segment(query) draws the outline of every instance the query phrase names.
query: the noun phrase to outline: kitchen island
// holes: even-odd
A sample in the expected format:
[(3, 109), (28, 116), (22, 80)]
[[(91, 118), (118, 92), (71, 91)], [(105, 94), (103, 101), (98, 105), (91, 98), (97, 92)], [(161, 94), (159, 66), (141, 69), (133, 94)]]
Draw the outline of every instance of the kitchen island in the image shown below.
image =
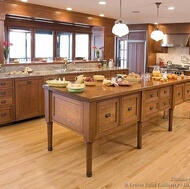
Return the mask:
[(92, 145), (96, 138), (121, 129), (130, 124), (137, 123), (137, 148), (142, 148), (142, 136), (143, 122), (150, 118), (151, 116), (159, 111), (169, 110), (168, 130), (172, 132), (173, 111), (176, 105), (190, 99), (190, 77), (185, 77), (185, 79), (169, 80), (168, 82), (152, 81), (143, 80), (139, 83), (134, 84), (130, 86), (121, 86), (117, 87), (109, 86), (102, 86), (101, 82), (94, 86), (87, 86), (84, 92), (80, 93), (69, 93), (66, 88), (58, 88), (50, 87), (47, 85), (43, 85), (45, 92), (45, 119), (47, 123), (48, 143), (48, 150), (52, 151), (52, 137), (53, 122), (55, 122), (82, 135), (86, 144), (86, 173), (87, 177), (92, 177)]

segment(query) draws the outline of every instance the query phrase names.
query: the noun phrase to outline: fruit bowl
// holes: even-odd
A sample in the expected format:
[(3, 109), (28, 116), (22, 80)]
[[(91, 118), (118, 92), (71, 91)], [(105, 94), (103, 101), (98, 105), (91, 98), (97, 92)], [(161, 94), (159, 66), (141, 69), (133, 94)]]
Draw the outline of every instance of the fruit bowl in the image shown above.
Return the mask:
[(84, 84), (88, 86), (92, 86), (96, 85), (97, 82), (94, 78), (90, 77), (85, 77), (84, 82)]

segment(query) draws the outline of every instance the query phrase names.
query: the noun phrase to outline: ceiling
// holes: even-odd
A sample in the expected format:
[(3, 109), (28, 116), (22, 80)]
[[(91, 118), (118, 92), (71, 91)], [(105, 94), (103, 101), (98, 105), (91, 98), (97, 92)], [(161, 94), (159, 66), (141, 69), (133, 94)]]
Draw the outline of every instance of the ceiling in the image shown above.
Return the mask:
[[(159, 1), (153, 0), (122, 0), (122, 19), (128, 24), (152, 23), (155, 23), (156, 21), (157, 8), (155, 4), (157, 2), (161, 2), (159, 10), (159, 23), (181, 23), (190, 22), (190, 13), (189, 9), (190, 5), (190, 0), (157, 0)], [(99, 14), (104, 14), (106, 17), (116, 19), (120, 17), (119, 8), (120, 10), (119, 0), (28, 0), (28, 3), (36, 4), (51, 7), (62, 9), (66, 9), (68, 7), (72, 7), (72, 11), (90, 14), (99, 16)], [(107, 5), (99, 5), (98, 1), (106, 1)], [(168, 10), (169, 5), (176, 8), (173, 10)], [(134, 13), (134, 11), (137, 12), (139, 13)]]

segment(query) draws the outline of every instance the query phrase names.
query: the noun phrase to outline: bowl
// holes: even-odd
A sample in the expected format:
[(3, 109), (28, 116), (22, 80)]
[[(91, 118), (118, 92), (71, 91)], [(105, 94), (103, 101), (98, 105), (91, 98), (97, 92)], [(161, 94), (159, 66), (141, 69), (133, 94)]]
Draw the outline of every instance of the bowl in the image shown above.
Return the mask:
[(83, 92), (85, 89), (85, 84), (84, 83), (82, 84), (73, 83), (69, 83), (66, 88), (68, 88), (66, 89), (70, 92), (77, 93)]
[(84, 84), (88, 86), (92, 86), (96, 85), (97, 81), (84, 81)]

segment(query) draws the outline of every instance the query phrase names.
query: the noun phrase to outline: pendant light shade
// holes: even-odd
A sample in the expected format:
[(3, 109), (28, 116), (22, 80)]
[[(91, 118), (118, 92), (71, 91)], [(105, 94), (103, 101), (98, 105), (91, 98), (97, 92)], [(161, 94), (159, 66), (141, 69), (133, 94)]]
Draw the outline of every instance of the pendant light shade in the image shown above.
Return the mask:
[(162, 40), (164, 36), (164, 33), (160, 30), (158, 28), (151, 33), (151, 38), (156, 41)]
[(160, 29), (159, 31), (158, 24), (159, 11), (159, 7), (161, 3), (160, 2), (156, 2), (158, 3), (155, 3), (157, 7), (157, 25), (156, 30), (155, 30), (152, 32), (150, 37), (154, 40), (157, 41), (162, 40), (164, 36), (164, 34)]
[(112, 29), (112, 33), (120, 37), (121, 37), (128, 34), (129, 33), (129, 29), (127, 25), (126, 26), (125, 22), (122, 21), (121, 16), (121, 0), (120, 1), (120, 19), (116, 20), (115, 23), (115, 24)]

